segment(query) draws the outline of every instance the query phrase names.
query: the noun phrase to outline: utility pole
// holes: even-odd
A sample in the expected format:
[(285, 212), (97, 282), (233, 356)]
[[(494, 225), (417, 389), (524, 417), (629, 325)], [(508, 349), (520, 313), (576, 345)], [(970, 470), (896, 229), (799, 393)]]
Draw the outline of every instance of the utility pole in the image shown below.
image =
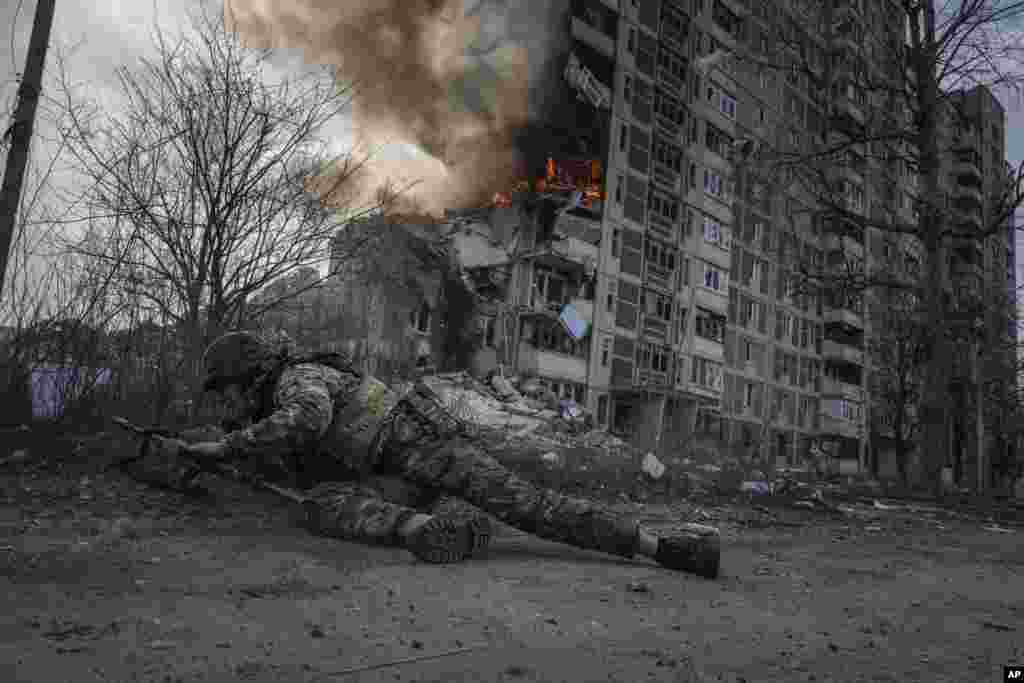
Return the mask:
[(10, 249), (16, 224), (22, 186), (29, 153), (49, 38), (55, 10), (55, 0), (38, 0), (23, 76), (18, 91), (18, 100), (14, 116), (8, 131), (11, 141), (0, 196), (0, 298), (3, 293), (3, 287)]

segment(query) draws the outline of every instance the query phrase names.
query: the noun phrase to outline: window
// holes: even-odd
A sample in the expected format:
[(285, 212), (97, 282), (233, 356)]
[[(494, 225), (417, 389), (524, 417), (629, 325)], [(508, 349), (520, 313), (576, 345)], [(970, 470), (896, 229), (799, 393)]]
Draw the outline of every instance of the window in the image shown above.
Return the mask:
[(687, 61), (669, 49), (663, 44), (658, 54), (659, 77), (666, 78), (670, 81), (675, 80), (681, 85), (685, 83), (687, 72)]
[(628, 139), (628, 126), (623, 122), (620, 126), (619, 147), (620, 151), (625, 151)]
[(656, 194), (652, 191), (649, 200), (649, 210), (653, 213), (658, 215), (674, 223), (679, 219), (679, 200)]
[(485, 324), (485, 339), (484, 343), (486, 347), (495, 348), (497, 324), (497, 318), (488, 318)]
[(722, 93), (719, 103), (719, 108), (722, 114), (731, 119), (736, 119), (736, 107), (737, 103), (735, 98), (730, 95)]
[(662, 320), (667, 322), (671, 320), (672, 310), (672, 300), (668, 297), (649, 290), (644, 290), (641, 294), (641, 305), (646, 315)]
[(669, 271), (675, 270), (676, 261), (676, 249), (667, 244), (651, 239), (646, 239), (646, 253), (647, 263)]
[(831, 407), (831, 413), (834, 418), (842, 419), (852, 421), (860, 421), (862, 414), (862, 407), (858, 404), (852, 402), (846, 399), (833, 399)]
[(722, 368), (721, 364), (715, 362), (701, 357), (694, 357), (691, 367), (691, 380), (693, 383), (706, 388), (716, 390), (721, 390), (723, 382)]
[(717, 107), (721, 114), (730, 119), (735, 119), (737, 102), (735, 98), (714, 85), (708, 85), (706, 88), (706, 100)]
[(682, 150), (662, 139), (656, 138), (654, 144), (654, 155), (657, 162), (672, 169), (677, 173), (681, 173), (682, 169)]
[(776, 331), (775, 338), (780, 341), (788, 340), (791, 335), (793, 320), (792, 315), (784, 311), (778, 310), (776, 316)]
[(863, 211), (865, 198), (864, 189), (858, 185), (850, 182), (845, 182), (845, 190), (847, 205), (847, 209), (858, 212)]
[(733, 144), (733, 139), (715, 126), (708, 122), (705, 127), (705, 146), (710, 150), (724, 158), (728, 158)]
[(621, 206), (623, 199), (623, 188), (626, 182), (625, 176), (619, 173), (618, 180), (615, 190), (615, 202)]
[(704, 238), (706, 242), (718, 245), (722, 245), (722, 227), (719, 222), (709, 217), (704, 217)]
[(721, 175), (708, 169), (704, 169), (704, 189), (705, 193), (722, 199), (725, 195), (725, 185), (724, 180)]
[(636, 50), (636, 43), (637, 33), (636, 28), (631, 27), (629, 31), (628, 39), (627, 44), (627, 49), (630, 54), (635, 54)]
[(754, 393), (755, 385), (750, 382), (744, 382), (743, 393), (743, 410), (750, 410), (754, 404)]
[(605, 337), (602, 339), (601, 350), (601, 367), (607, 367), (609, 362), (609, 356), (611, 345), (611, 337)]
[(431, 310), (428, 304), (424, 302), (419, 308), (413, 310), (410, 314), (410, 322), (416, 331), (426, 333), (430, 331), (431, 315)]
[(724, 336), (726, 321), (726, 317), (703, 308), (698, 308), (695, 320), (695, 334), (703, 338), (720, 343), (724, 343)]
[(616, 227), (613, 231), (611, 245), (611, 253), (613, 257), (617, 258), (620, 256), (621, 236), (621, 230)]
[(628, 74), (624, 76), (623, 85), (623, 99), (628, 104), (632, 104), (633, 82), (633, 78)]
[(628, 163), (633, 169), (646, 174), (649, 168), (649, 159), (651, 142), (650, 135), (642, 128), (635, 126), (631, 126)]
[(639, 368), (650, 370), (657, 372), (666, 373), (669, 371), (669, 358), (672, 356), (667, 348), (649, 343), (643, 343), (638, 346), (637, 351), (637, 364)]
[(726, 276), (721, 270), (707, 263), (704, 263), (703, 283), (704, 287), (717, 291), (725, 291), (727, 284)]
[(606, 298), (606, 311), (610, 313), (615, 313), (615, 301), (617, 297), (618, 289), (616, 280), (609, 280), (608, 287), (608, 292)]
[(686, 119), (686, 113), (685, 109), (681, 103), (661, 88), (657, 88), (655, 92), (654, 103), (654, 107), (655, 113), (664, 119), (677, 126), (684, 126)]

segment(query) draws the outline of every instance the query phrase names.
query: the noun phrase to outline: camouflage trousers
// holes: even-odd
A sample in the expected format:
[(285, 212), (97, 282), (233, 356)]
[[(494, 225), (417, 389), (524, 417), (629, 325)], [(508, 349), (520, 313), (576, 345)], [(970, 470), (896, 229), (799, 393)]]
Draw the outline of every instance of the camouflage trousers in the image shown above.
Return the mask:
[[(635, 556), (639, 528), (635, 520), (616, 514), (598, 503), (537, 487), (509, 470), (487, 452), (486, 441), (460, 436), (449, 439), (437, 439), (418, 444), (402, 444), (389, 450), (382, 459), (378, 473), (400, 478), (406, 488), (407, 499), (403, 500), (372, 485), (372, 480), (362, 483), (339, 482), (319, 485), (311, 491), (319, 509), (321, 533), (348, 540), (373, 543), (398, 544), (398, 527), (426, 505), (443, 503), (446, 495), (463, 501), (513, 527), (549, 540), (626, 557)], [(386, 476), (376, 481), (388, 481)]]

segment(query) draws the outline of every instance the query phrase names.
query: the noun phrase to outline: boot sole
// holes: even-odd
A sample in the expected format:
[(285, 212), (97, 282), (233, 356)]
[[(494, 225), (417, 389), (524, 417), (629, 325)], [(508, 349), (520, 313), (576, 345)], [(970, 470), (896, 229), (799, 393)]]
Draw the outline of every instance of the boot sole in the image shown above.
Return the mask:
[(414, 532), (409, 539), (407, 547), (416, 557), (428, 563), (439, 564), (459, 562), (483, 554), (489, 545), (492, 534), (490, 521), (486, 517), (476, 516), (466, 519), (461, 519), (448, 516), (435, 516)]

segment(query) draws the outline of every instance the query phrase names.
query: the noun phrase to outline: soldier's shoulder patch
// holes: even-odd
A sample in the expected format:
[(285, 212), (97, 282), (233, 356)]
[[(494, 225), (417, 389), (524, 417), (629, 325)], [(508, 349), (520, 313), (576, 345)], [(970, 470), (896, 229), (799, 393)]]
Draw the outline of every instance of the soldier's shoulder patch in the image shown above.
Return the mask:
[(384, 415), (390, 408), (388, 397), (389, 392), (387, 386), (378, 381), (372, 381), (367, 390), (367, 395), (366, 404), (367, 410), (371, 415), (379, 417)]

